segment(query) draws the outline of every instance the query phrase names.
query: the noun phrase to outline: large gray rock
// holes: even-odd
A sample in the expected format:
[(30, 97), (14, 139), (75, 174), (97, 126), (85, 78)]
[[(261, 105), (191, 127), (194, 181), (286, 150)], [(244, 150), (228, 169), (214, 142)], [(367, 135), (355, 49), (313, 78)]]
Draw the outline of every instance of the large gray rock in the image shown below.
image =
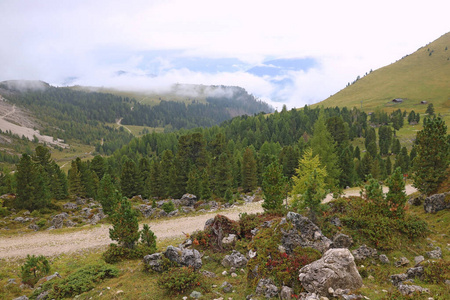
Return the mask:
[(341, 289), (358, 290), (362, 285), (362, 279), (356, 267), (353, 256), (349, 250), (345, 248), (339, 248), (337, 249), (330, 249), (324, 254), (322, 258), (307, 265), (300, 269), (299, 274), (299, 279), (302, 285), (308, 292), (318, 294), (324, 296), (328, 295), (329, 288), (335, 289)]
[(428, 252), (426, 252), (427, 257), (433, 259), (441, 259), (442, 257), (442, 251), (440, 247), (436, 247), (436, 249)]
[(230, 255), (226, 255), (222, 261), (222, 265), (225, 267), (230, 268), (232, 267), (237, 268), (245, 267), (246, 266), (248, 261), (246, 257), (242, 254), (239, 252), (235, 250), (234, 249)]
[(202, 261), (200, 253), (196, 250), (192, 249), (184, 249), (172, 246), (168, 246), (165, 252), (164, 251), (164, 256), (168, 258), (171, 261), (181, 266), (192, 266), (196, 270), (200, 269), (202, 265)]
[(266, 298), (272, 298), (277, 296), (278, 294), (278, 288), (277, 288), (272, 280), (263, 278), (258, 283), (255, 292), (256, 295), (264, 296)]
[(75, 203), (68, 202), (68, 203), (63, 204), (63, 209), (72, 210), (76, 210), (78, 207), (79, 206)]
[(68, 214), (66, 213), (62, 213), (57, 215), (56, 215), (52, 218), (51, 222), (52, 226), (56, 229), (61, 228), (63, 227), (63, 223), (66, 218), (67, 220)]
[(164, 256), (172, 262), (179, 266), (192, 266), (196, 270), (200, 269), (202, 265), (202, 261), (200, 253), (196, 250), (190, 249), (185, 249), (172, 246), (168, 246), (164, 253), (155, 253), (144, 257), (143, 261), (147, 268), (157, 272), (161, 272), (164, 271), (164, 264), (163, 262)]
[(398, 289), (402, 295), (411, 295), (417, 293), (429, 293), (429, 290), (425, 288), (415, 285), (408, 285), (400, 284), (399, 286), (398, 284)]
[(160, 253), (155, 253), (153, 254), (144, 256), (143, 260), (145, 265), (150, 269), (156, 272), (162, 272), (164, 271), (163, 260), (163, 255)]
[(337, 233), (333, 238), (333, 243), (331, 247), (334, 248), (350, 248), (353, 243), (353, 241), (351, 237), (347, 235), (341, 233)]
[(197, 201), (197, 196), (196, 196), (192, 194), (184, 194), (180, 200), (180, 205), (183, 206), (194, 206), (194, 205)]
[(291, 300), (294, 293), (293, 289), (287, 286), (282, 286), (280, 294), (280, 298), (283, 300)]
[(323, 253), (324, 252), (329, 249), (332, 244), (332, 241), (322, 234), (321, 230), (309, 219), (299, 214), (293, 212), (289, 212), (286, 217), (286, 220), (290, 222), (294, 225), (294, 228), (286, 232), (282, 231), (283, 236), (282, 239), (282, 245), (285, 249), (286, 253), (291, 254), (294, 249), (299, 246), (302, 247), (309, 247), (317, 250)]
[(137, 207), (137, 208), (143, 216), (144, 218), (148, 218), (152, 216), (155, 210), (151, 205), (141, 204)]
[(450, 209), (450, 200), (445, 200), (450, 196), (450, 192), (445, 193), (432, 195), (426, 198), (424, 204), (424, 210), (428, 213), (435, 213), (441, 210), (448, 209)]
[(355, 260), (363, 260), (367, 258), (374, 257), (377, 255), (377, 250), (366, 246), (367, 245), (362, 245), (357, 249), (353, 250), (352, 253), (354, 257)]

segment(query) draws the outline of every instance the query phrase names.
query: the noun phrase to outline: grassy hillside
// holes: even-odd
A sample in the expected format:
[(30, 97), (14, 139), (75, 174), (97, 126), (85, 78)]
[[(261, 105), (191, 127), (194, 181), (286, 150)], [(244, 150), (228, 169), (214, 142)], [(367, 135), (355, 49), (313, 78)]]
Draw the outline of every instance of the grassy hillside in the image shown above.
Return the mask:
[[(434, 105), (436, 111), (447, 116), (450, 110), (450, 33), (446, 33), (438, 39), (394, 63), (374, 71), (318, 104), (327, 107), (362, 107), (367, 113), (377, 108), (381, 108), (387, 111), (392, 111), (398, 109), (414, 110), (421, 113), (425, 112), (427, 105), (419, 103), (424, 100)], [(404, 103), (392, 103), (394, 98), (402, 98)]]

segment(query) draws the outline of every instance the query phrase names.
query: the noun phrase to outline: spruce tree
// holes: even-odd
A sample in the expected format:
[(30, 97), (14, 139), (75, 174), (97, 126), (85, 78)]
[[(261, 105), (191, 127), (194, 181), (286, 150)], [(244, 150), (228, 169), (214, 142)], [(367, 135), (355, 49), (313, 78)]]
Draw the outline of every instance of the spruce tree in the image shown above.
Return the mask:
[(139, 177), (137, 167), (133, 160), (127, 159), (122, 166), (122, 170), (120, 178), (121, 190), (123, 196), (130, 198), (134, 196), (139, 194), (138, 187), (139, 189)]
[(97, 193), (97, 200), (99, 201), (103, 208), (104, 213), (109, 215), (113, 214), (116, 208), (119, 201), (121, 200), (122, 196), (114, 185), (112, 181), (111, 177), (107, 172), (100, 181), (99, 186)]
[(264, 202), (262, 205), (263, 209), (266, 211), (278, 210), (282, 208), (286, 178), (283, 176), (282, 167), (275, 161), (269, 165), (263, 175), (262, 186), (262, 190), (264, 194)]
[(415, 146), (417, 154), (413, 163), (413, 174), (414, 186), (421, 192), (427, 195), (430, 195), (437, 191), (441, 182), (443, 182), (448, 175), (448, 171), (450, 156), (450, 138), (447, 132), (447, 127), (444, 121), (439, 117), (431, 119), (429, 118), (424, 119), (424, 128), (417, 133)]
[(69, 194), (81, 197), (85, 197), (86, 195), (84, 188), (81, 181), (81, 173), (78, 169), (78, 166), (75, 160), (71, 162), (71, 167), (68, 172), (68, 184)]
[(15, 207), (19, 209), (26, 209), (31, 211), (43, 208), (48, 206), (50, 197), (47, 187), (46, 176), (42, 166), (38, 164), (33, 163), (30, 156), (26, 154), (23, 154), (17, 166), (16, 176), (17, 190), (16, 194)]
[(249, 147), (247, 147), (244, 152), (243, 154), (242, 163), (242, 187), (244, 191), (245, 192), (249, 192), (255, 190), (257, 186), (257, 163), (254, 154), (253, 150)]
[(403, 179), (402, 172), (401, 168), (397, 167), (391, 176), (387, 181), (387, 186), (389, 187), (389, 191), (386, 195), (386, 200), (389, 206), (389, 212), (385, 212), (388, 214), (398, 218), (404, 218), (404, 207), (407, 201), (407, 197), (405, 191), (405, 183)]
[(111, 222), (113, 227), (109, 229), (109, 234), (111, 239), (117, 241), (119, 245), (126, 248), (133, 249), (140, 236), (138, 220), (136, 211), (131, 207), (131, 203), (124, 197), (119, 203), (115, 213), (112, 214), (111, 218)]

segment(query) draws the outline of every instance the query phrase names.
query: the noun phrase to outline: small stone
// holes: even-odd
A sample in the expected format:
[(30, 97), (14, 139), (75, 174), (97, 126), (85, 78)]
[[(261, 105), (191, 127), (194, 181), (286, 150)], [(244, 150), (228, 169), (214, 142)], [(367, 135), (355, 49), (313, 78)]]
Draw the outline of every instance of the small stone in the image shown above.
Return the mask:
[(244, 269), (240, 269), (241, 274), (242, 273), (245, 273), (245, 270)]
[(236, 276), (237, 278), (237, 274), (235, 273), (231, 273), (231, 277), (235, 278)]
[(190, 295), (191, 298), (193, 298), (197, 299), (203, 296), (202, 295), (201, 293), (197, 291), (193, 291)]
[(328, 288), (328, 293), (330, 294), (334, 294), (334, 289), (331, 287)]
[(371, 275), (369, 275), (368, 278), (370, 280), (374, 280), (374, 277)]
[(189, 298), (186, 296), (185, 296), (181, 299), (186, 300)]
[(124, 293), (124, 291), (122, 290), (118, 290), (116, 293), (116, 295)]
[(423, 260), (424, 262), (424, 257), (422, 256), (416, 256), (414, 259), (415, 265), (417, 265), (421, 263)]
[(224, 276), (225, 276), (229, 273), (227, 271), (223, 271), (222, 274)]
[(395, 262), (395, 266), (397, 267), (401, 267), (406, 266), (410, 264), (410, 261), (405, 257), (400, 257), (400, 259), (399, 260)]
[(390, 261), (389, 260), (387, 256), (383, 254), (382, 253), (379, 257), (381, 263), (385, 264), (389, 264)]

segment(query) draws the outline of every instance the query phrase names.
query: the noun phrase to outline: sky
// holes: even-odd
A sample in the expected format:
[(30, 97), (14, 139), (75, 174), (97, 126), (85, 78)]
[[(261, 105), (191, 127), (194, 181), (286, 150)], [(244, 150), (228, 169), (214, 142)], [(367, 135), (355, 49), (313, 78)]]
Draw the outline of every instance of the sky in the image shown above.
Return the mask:
[(290, 108), (316, 103), (339, 91), (358, 76), (392, 63), (433, 41), (450, 30), (448, 15), (450, 5), (449, 1), (383, 0), (374, 1), (334, 0), (257, 0), (188, 0), (120, 0), (77, 0), (0, 0), (0, 80), (42, 80), (57, 86), (79, 85), (163, 92), (175, 83), (240, 86), (256, 97), (267, 102), (279, 110), (285, 105)]

